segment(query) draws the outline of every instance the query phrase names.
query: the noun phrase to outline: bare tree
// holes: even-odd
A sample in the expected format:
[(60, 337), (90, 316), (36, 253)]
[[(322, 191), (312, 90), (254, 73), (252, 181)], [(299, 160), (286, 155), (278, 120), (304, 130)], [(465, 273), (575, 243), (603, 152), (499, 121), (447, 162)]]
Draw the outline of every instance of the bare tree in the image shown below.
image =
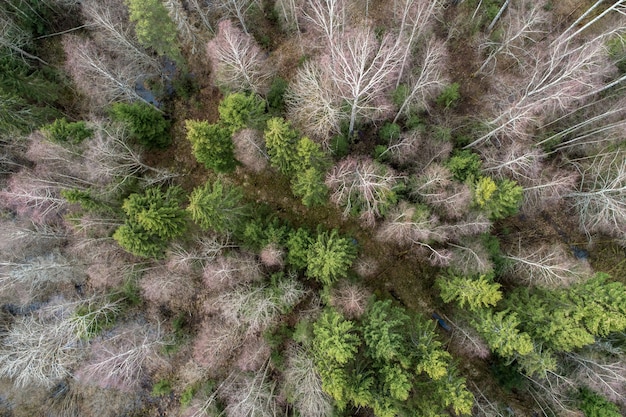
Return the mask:
[[(401, 117), (407, 117), (415, 112), (415, 110), (428, 109), (428, 103), (442, 90), (446, 83), (444, 75), (446, 52), (446, 44), (435, 40), (431, 40), (427, 44), (420, 63), (417, 74), (411, 74), (408, 81), (409, 89), (393, 120), (394, 124)], [(411, 50), (407, 46), (406, 51)]]
[[(444, 3), (438, 0), (433, 1), (415, 0), (394, 0), (393, 5), (394, 18), (399, 24), (398, 33), (406, 39), (406, 47), (403, 54), (400, 70), (396, 87), (398, 86), (403, 75), (405, 68), (411, 63), (409, 59), (414, 46), (418, 42), (427, 37), (426, 35), (433, 30), (433, 24), (439, 17), (439, 15), (444, 8)], [(423, 60), (426, 66), (429, 61), (427, 57), (431, 48), (429, 44)], [(421, 70), (422, 74), (428, 72)]]
[(300, 12), (303, 8), (304, 1), (300, 0), (277, 0), (275, 3), (274, 9), (280, 17), (281, 27), (284, 31), (297, 33), (300, 37), (300, 24), (298, 20)]
[[(509, 102), (497, 103), (500, 107), (497, 116), (487, 122), (488, 132), (464, 147), (470, 148), (480, 144), (493, 137), (525, 138), (529, 134), (529, 129), (543, 120), (546, 115), (564, 111), (596, 89), (602, 84), (602, 77), (612, 71), (605, 56), (604, 42), (606, 33), (579, 46), (559, 44), (546, 48), (545, 52), (538, 47), (536, 53), (535, 63), (528, 77), (528, 82), (520, 92), (511, 91), (511, 95), (505, 99)], [(501, 85), (511, 84), (505, 82)]]
[(141, 62), (130, 60), (117, 60), (105, 55), (92, 40), (82, 38), (72, 35), (66, 35), (63, 40), (63, 45), (66, 56), (66, 68), (76, 84), (86, 96), (90, 98), (94, 105), (102, 107), (116, 101), (145, 101), (135, 90), (136, 85), (142, 80), (149, 71)]
[(187, 3), (190, 10), (194, 12), (195, 16), (199, 19), (205, 29), (212, 35), (215, 33), (214, 25), (213, 20), (214, 9), (213, 4), (208, 2), (205, 0), (188, 0)]
[[(626, 15), (626, 1), (622, 0), (613, 0), (612, 4), (600, 13), (597, 13), (597, 8), (603, 6), (604, 0), (597, 0), (594, 4), (587, 9), (579, 16), (577, 20), (572, 23), (566, 30), (562, 32), (555, 42), (562, 44), (570, 42), (578, 35), (588, 29), (588, 28), (612, 13), (616, 12), (623, 15)], [(593, 18), (587, 20), (586, 23), (576, 30), (573, 30), (582, 22), (590, 16)]]
[(178, 34), (183, 43), (190, 46), (191, 52), (194, 55), (197, 51), (197, 46), (199, 35), (197, 29), (192, 24), (189, 16), (181, 0), (164, 0), (163, 3), (169, 13), (170, 17), (176, 26)]
[(331, 202), (344, 207), (344, 217), (354, 213), (359, 213), (362, 220), (368, 225), (373, 225), (377, 217), (381, 217), (390, 206), (395, 196), (394, 188), (400, 179), (391, 169), (368, 158), (360, 158), (348, 157), (341, 161), (328, 172), (326, 179), (326, 184), (331, 190)]
[(400, 40), (395, 38), (390, 34), (385, 34), (379, 42), (372, 28), (354, 28), (339, 39), (331, 49), (330, 55), (326, 57), (324, 62), (330, 71), (330, 77), (336, 90), (339, 100), (345, 100), (349, 107), (349, 122), (348, 135), (351, 137), (355, 130), (357, 118), (366, 117), (370, 120), (375, 120), (384, 114), (390, 109), (389, 103), (384, 103), (385, 93), (394, 83), (398, 76), (404, 46)]
[(571, 199), (580, 216), (580, 224), (583, 231), (589, 235), (595, 232), (600, 232), (620, 237), (626, 235), (626, 153), (618, 151), (596, 156), (587, 168), (580, 168), (582, 178), (578, 191), (573, 192), (568, 195)]
[(524, 70), (524, 64), (533, 57), (528, 53), (532, 46), (536, 42), (547, 33), (545, 26), (547, 22), (547, 18), (541, 7), (534, 4), (528, 4), (523, 2), (515, 7), (510, 7), (505, 19), (507, 20), (502, 25), (502, 30), (497, 41), (492, 40), (491, 35), (480, 45), (480, 49), (488, 51), (488, 55), (479, 69), (475, 73), (493, 74), (496, 68), (499, 59), (514, 63), (522, 70)]
[(475, 238), (468, 237), (459, 239), (457, 243), (450, 242), (447, 244), (451, 247), (452, 255), (452, 259), (449, 266), (454, 270), (459, 272), (466, 276), (477, 274), (487, 274), (492, 272), (494, 266), (490, 254), (481, 241)]
[(271, 71), (267, 68), (264, 55), (252, 37), (239, 29), (228, 20), (224, 20), (219, 23), (217, 36), (208, 43), (208, 54), (211, 58), (217, 83), (235, 91), (249, 90), (259, 93), (263, 93), (271, 76)]
[(208, 262), (204, 265), (203, 272), (203, 279), (204, 283), (209, 289), (217, 291), (227, 288), (231, 288), (241, 284), (260, 280), (262, 277), (260, 266), (257, 260), (251, 255), (231, 253), (230, 256), (217, 256), (212, 262)]
[(244, 31), (246, 35), (250, 35), (249, 34), (246, 23), (246, 16), (252, 7), (256, 7), (262, 10), (263, 6), (260, 0), (222, 0), (218, 6), (224, 13), (228, 17), (233, 17), (237, 19)]
[(560, 202), (565, 197), (573, 192), (576, 188), (580, 181), (578, 172), (546, 168), (542, 173), (540, 178), (535, 179), (530, 185), (524, 187), (524, 192), (522, 206), (522, 211), (528, 212), (539, 211), (545, 208), (552, 207)]
[(272, 349), (268, 343), (262, 335), (254, 335), (252, 336), (248, 336), (242, 343), (242, 347), (240, 348), (237, 356), (236, 365), (241, 371), (248, 372), (256, 372), (263, 368), (270, 358)]
[(274, 417), (285, 412), (279, 409), (275, 383), (271, 382), (269, 375), (269, 360), (261, 370), (250, 375), (246, 374), (241, 374), (234, 377), (231, 382), (223, 387), (220, 394), (225, 400), (227, 404), (225, 410), (227, 417), (244, 417), (251, 416)]
[(78, 371), (76, 377), (83, 381), (90, 382), (104, 388), (115, 388), (123, 390), (130, 390), (137, 386), (150, 367), (157, 368), (165, 365), (165, 361), (160, 357), (159, 350), (165, 343), (160, 326), (155, 326), (135, 323), (118, 328), (112, 336), (93, 343), (91, 347), (91, 354), (87, 363)]
[(304, 12), (304, 16), (323, 37), (328, 47), (333, 50), (334, 46), (341, 34), (345, 25), (346, 19), (346, 7), (344, 0), (313, 0), (307, 3), (308, 8)]
[(262, 132), (254, 129), (243, 129), (233, 134), (232, 138), (235, 148), (235, 158), (247, 168), (254, 172), (259, 173), (265, 170), (268, 166), (268, 162), (269, 158), (266, 152), (265, 143)]
[(331, 416), (333, 411), (332, 403), (330, 397), (322, 390), (322, 381), (316, 370), (315, 363), (312, 355), (303, 349), (298, 347), (292, 346), (287, 353), (287, 361), (286, 368), (283, 374), (284, 384), (283, 388), (288, 398), (291, 398), (294, 405), (302, 417), (322, 417)]
[(11, 328), (6, 332), (0, 344), (0, 375), (13, 380), (16, 386), (23, 388), (32, 385), (50, 388), (60, 380), (71, 375), (71, 369), (80, 359), (83, 353), (83, 347), (79, 342), (75, 323), (71, 320), (73, 311), (71, 304), (64, 304), (64, 300), (60, 300), (59, 304), (49, 306), (37, 312), (39, 314), (17, 317)]
[(61, 286), (71, 284), (72, 288), (86, 280), (84, 268), (77, 262), (62, 255), (59, 251), (55, 250), (47, 254), (15, 262), (9, 261), (0, 261), (0, 293), (3, 297), (9, 297), (10, 302), (19, 300), (25, 305), (36, 299), (47, 299), (51, 293), (58, 290)]
[(321, 64), (314, 61), (307, 61), (303, 66), (299, 68), (294, 79), (290, 85), (285, 97), (290, 120), (294, 121), (302, 131), (311, 137), (324, 143), (327, 148), (329, 147), (329, 135), (340, 133), (340, 125), (345, 116), (340, 107), (336, 103), (330, 86), (331, 82), (326, 70), (322, 69)]
[(572, 377), (595, 391), (600, 393), (613, 401), (621, 403), (622, 405), (626, 403), (626, 363), (618, 358), (608, 357), (604, 357), (592, 351), (585, 351), (581, 352), (570, 352), (565, 355), (565, 360), (569, 365), (574, 367)]
[(219, 371), (225, 368), (227, 363), (237, 349), (242, 345), (244, 337), (243, 333), (239, 327), (217, 318), (211, 318), (204, 322), (193, 345), (193, 357), (195, 362), (212, 371)]
[(198, 291), (192, 276), (188, 274), (175, 274), (163, 267), (159, 267), (149, 271), (142, 277), (139, 284), (143, 298), (158, 305), (166, 305), (173, 311), (181, 311), (186, 312), (193, 309), (193, 300)]
[(411, 183), (411, 194), (420, 198), (429, 205), (437, 209), (441, 209), (444, 215), (449, 219), (459, 219), (467, 213), (471, 205), (472, 195), (468, 185), (459, 183), (452, 180), (452, 174), (448, 169), (441, 165), (433, 163), (428, 166), (421, 175), (417, 176)]
[(342, 281), (340, 285), (331, 290), (330, 299), (330, 304), (343, 314), (346, 318), (353, 319), (357, 319), (365, 313), (368, 303), (372, 295), (367, 289), (357, 284)]
[(124, 55), (130, 62), (138, 62), (147, 69), (146, 74), (158, 74), (160, 71), (160, 66), (157, 59), (147, 53), (143, 47), (136, 43), (131, 25), (128, 20), (126, 4), (122, 1), (116, 0), (108, 0), (106, 3), (96, 0), (81, 1), (81, 10), (90, 29), (98, 45), (103, 47), (112, 53)]
[(271, 288), (266, 285), (242, 285), (222, 294), (216, 302), (223, 318), (234, 325), (239, 326), (244, 326), (248, 335), (264, 330), (282, 314), (286, 312), (305, 296), (306, 291), (298, 281), (290, 277), (281, 280), (274, 284), (275, 288)]
[(543, 167), (542, 163), (546, 155), (541, 150), (536, 147), (529, 147), (519, 141), (512, 141), (512, 142), (502, 146), (499, 149), (495, 147), (489, 147), (482, 152), (483, 158), (484, 170), (492, 176), (503, 179), (508, 178), (512, 179), (521, 184), (529, 184), (540, 177), (542, 172)]
[(526, 285), (553, 288), (559, 288), (569, 286), (583, 279), (589, 272), (580, 261), (576, 261), (563, 247), (552, 245), (543, 245), (533, 248), (522, 247), (520, 243), (515, 254), (507, 254), (503, 257), (509, 261), (506, 266), (507, 275), (513, 280), (520, 281)]

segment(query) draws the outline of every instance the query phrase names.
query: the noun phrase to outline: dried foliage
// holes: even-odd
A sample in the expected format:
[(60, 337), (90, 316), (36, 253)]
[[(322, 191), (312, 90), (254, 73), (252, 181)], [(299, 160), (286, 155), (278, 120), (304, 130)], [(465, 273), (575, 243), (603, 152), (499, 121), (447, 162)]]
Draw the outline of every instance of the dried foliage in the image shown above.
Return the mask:
[(229, 256), (217, 256), (213, 261), (206, 263), (203, 269), (203, 281), (207, 288), (211, 290), (216, 291), (234, 287), (240, 284), (260, 280), (262, 277), (260, 266), (257, 260), (251, 255), (233, 253)]
[(158, 305), (166, 305), (173, 311), (177, 312), (182, 311), (190, 311), (193, 307), (193, 300), (198, 291), (196, 284), (193, 279), (189, 274), (180, 274), (174, 273), (162, 267), (158, 267), (144, 274), (139, 283), (142, 297), (147, 300)]
[(204, 322), (198, 333), (193, 345), (193, 357), (194, 361), (212, 372), (218, 372), (224, 369), (228, 361), (232, 356), (235, 350), (239, 348), (243, 342), (244, 336), (239, 328), (227, 322), (217, 318), (210, 318)]
[(266, 363), (263, 369), (253, 374), (241, 374), (233, 377), (232, 381), (221, 390), (220, 395), (226, 402), (225, 414), (229, 417), (266, 416), (271, 417), (279, 415), (281, 412), (277, 399), (275, 383), (271, 381), (268, 375), (269, 369), (269, 363)]

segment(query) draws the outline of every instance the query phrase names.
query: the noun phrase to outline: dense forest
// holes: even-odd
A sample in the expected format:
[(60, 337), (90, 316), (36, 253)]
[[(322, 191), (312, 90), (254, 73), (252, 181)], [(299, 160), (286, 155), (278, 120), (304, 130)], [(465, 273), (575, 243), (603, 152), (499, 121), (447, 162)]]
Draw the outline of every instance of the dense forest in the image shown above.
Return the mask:
[(617, 417), (626, 414), (626, 0), (2, 0), (0, 10), (0, 416), (195, 416), (328, 416), (544, 416)]

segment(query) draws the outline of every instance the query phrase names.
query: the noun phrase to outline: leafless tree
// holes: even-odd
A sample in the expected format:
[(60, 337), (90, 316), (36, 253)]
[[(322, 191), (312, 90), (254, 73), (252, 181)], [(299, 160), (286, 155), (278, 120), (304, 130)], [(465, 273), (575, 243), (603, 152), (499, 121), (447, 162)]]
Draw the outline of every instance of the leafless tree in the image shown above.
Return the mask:
[(428, 166), (421, 175), (417, 176), (411, 183), (411, 194), (420, 198), (430, 206), (437, 209), (441, 209), (446, 218), (451, 219), (457, 219), (466, 215), (471, 205), (472, 195), (468, 185), (452, 181), (452, 174), (448, 169), (441, 165), (433, 163)]
[(270, 288), (266, 285), (242, 285), (222, 294), (216, 302), (223, 318), (234, 325), (244, 327), (248, 335), (264, 330), (282, 314), (287, 311), (304, 297), (306, 291), (299, 282), (292, 278), (285, 278), (274, 284), (274, 288)]
[(80, 359), (83, 353), (83, 346), (79, 342), (75, 324), (72, 320), (73, 308), (60, 300), (59, 304), (46, 307), (34, 314), (16, 317), (12, 327), (6, 331), (0, 345), (0, 375), (13, 380), (16, 386), (23, 388), (32, 385), (50, 388), (58, 381), (71, 375), (71, 369)]
[(507, 274), (513, 280), (522, 282), (526, 285), (553, 288), (566, 287), (579, 281), (585, 277), (589, 272), (580, 261), (576, 261), (568, 251), (562, 247), (557, 245), (541, 245), (534, 248), (522, 247), (521, 242), (518, 246), (515, 254), (508, 253), (504, 257), (509, 261), (506, 266)]
[(381, 216), (389, 207), (392, 196), (400, 178), (391, 169), (368, 158), (359, 158), (349, 157), (342, 160), (329, 171), (326, 178), (326, 184), (331, 190), (331, 202), (344, 207), (344, 216), (348, 216), (354, 212), (360, 213), (360, 218), (368, 225), (373, 225), (376, 218)]
[(304, 12), (304, 18), (313, 25), (313, 26), (322, 36), (327, 46), (332, 50), (337, 40), (341, 35), (346, 22), (346, 9), (345, 0), (313, 0), (307, 3), (307, 8)]
[(208, 43), (208, 54), (211, 58), (213, 68), (217, 83), (235, 91), (248, 90), (258, 93), (263, 93), (266, 89), (271, 73), (265, 61), (264, 55), (252, 37), (235, 26), (228, 20), (224, 20), (219, 23), (217, 36)]
[(75, 260), (67, 258), (57, 250), (46, 254), (19, 261), (8, 261), (0, 260), (0, 291), (2, 298), (8, 297), (15, 301), (19, 299), (25, 305), (33, 300), (49, 297), (52, 291), (58, 290), (60, 286), (71, 284), (79, 284), (85, 281), (85, 275), (84, 268)]
[(166, 266), (169, 271), (187, 274), (193, 274), (198, 270), (202, 271), (209, 263), (214, 262), (217, 257), (225, 252), (226, 249), (234, 247), (229, 242), (227, 237), (205, 235), (197, 238), (191, 245), (184, 246), (178, 242), (171, 245), (166, 257)]
[(131, 24), (128, 20), (126, 4), (122, 1), (118, 0), (109, 0), (105, 2), (94, 0), (81, 1), (81, 10), (85, 18), (86, 23), (91, 30), (94, 37), (98, 45), (115, 54), (120, 54), (130, 61), (139, 63), (147, 69), (146, 74), (158, 74), (160, 71), (160, 66), (157, 59), (146, 52), (144, 48), (135, 42)]
[(197, 29), (191, 23), (190, 18), (184, 5), (181, 0), (164, 0), (163, 3), (169, 13), (170, 17), (176, 26), (179, 36), (183, 43), (190, 46), (191, 53), (193, 54), (197, 53), (197, 44), (199, 41), (199, 34)]
[(275, 383), (270, 381), (269, 374), (269, 360), (262, 369), (252, 374), (240, 374), (234, 377), (231, 382), (223, 387), (220, 394), (226, 401), (225, 413), (229, 417), (242, 417), (253, 416), (274, 417), (285, 412), (280, 410), (277, 400), (277, 396)]
[(96, 122), (94, 137), (87, 142), (83, 155), (84, 159), (83, 166), (90, 181), (99, 181), (104, 184), (111, 184), (114, 191), (117, 187), (131, 180), (139, 179), (150, 185), (166, 182), (178, 175), (164, 168), (157, 168), (150, 166), (143, 162), (143, 156), (140, 151), (128, 143), (128, 133), (122, 125), (115, 123)]
[(254, 336), (249, 336), (242, 342), (242, 346), (237, 355), (236, 365), (241, 371), (248, 372), (256, 372), (263, 368), (263, 367), (270, 358), (272, 349), (262, 335), (252, 335)]
[(366, 312), (367, 304), (372, 295), (367, 289), (357, 284), (345, 282), (343, 282), (339, 285), (331, 290), (330, 300), (330, 304), (343, 314), (346, 317), (350, 319), (357, 319)]
[(66, 35), (63, 40), (63, 45), (66, 56), (66, 68), (76, 84), (86, 96), (90, 98), (94, 105), (101, 108), (113, 102), (120, 101), (145, 101), (135, 90), (137, 83), (141, 81), (149, 71), (142, 62), (130, 60), (114, 59), (104, 54), (92, 40), (73, 35)]
[(257, 7), (258, 9), (263, 10), (263, 6), (261, 0), (223, 0), (217, 4), (218, 6), (227, 17), (233, 17), (237, 19), (246, 35), (250, 35), (246, 23), (246, 16), (253, 7)]
[(327, 149), (329, 146), (329, 135), (340, 133), (340, 124), (345, 117), (339, 105), (337, 105), (330, 87), (331, 83), (327, 71), (322, 68), (321, 64), (314, 61), (307, 61), (303, 66), (299, 68), (294, 79), (291, 83), (285, 97), (290, 120), (293, 120), (300, 129), (309, 136), (325, 144)]
[[(416, 43), (422, 41), (427, 38), (427, 34), (433, 30), (433, 23), (438, 19), (441, 12), (444, 8), (444, 3), (438, 0), (434, 1), (414, 0), (394, 0), (393, 5), (394, 19), (399, 23), (398, 30), (399, 34), (406, 39), (406, 48), (403, 54), (400, 70), (396, 87), (398, 86), (403, 76), (404, 71), (411, 62), (410, 57)], [(423, 61), (427, 66), (429, 61), (428, 56), (431, 49), (429, 44)], [(429, 72), (423, 70), (422, 73)]]
[(0, 48), (5, 48), (14, 54), (18, 54), (22, 57), (35, 60), (45, 65), (49, 64), (37, 56), (28, 53), (25, 49), (33, 42), (32, 35), (15, 23), (11, 16), (0, 10)]
[(135, 323), (117, 328), (113, 335), (94, 342), (91, 347), (91, 354), (87, 364), (78, 371), (76, 375), (80, 380), (94, 384), (104, 388), (115, 388), (123, 390), (130, 390), (140, 384), (143, 377), (150, 368), (157, 368), (165, 366), (165, 361), (160, 357), (159, 350), (165, 343), (160, 325), (148, 325)]
[(521, 184), (529, 184), (540, 177), (543, 166), (542, 162), (546, 156), (541, 150), (536, 147), (529, 147), (519, 141), (512, 141), (511, 143), (504, 145), (499, 149), (495, 147), (489, 147), (482, 152), (483, 158), (484, 170), (493, 176), (502, 179), (507, 178), (512, 179)]
[(0, 190), (0, 204), (5, 207), (15, 211), (18, 215), (30, 218), (34, 222), (38, 224), (51, 223), (59, 222), (62, 214), (67, 207), (67, 201), (60, 196), (60, 191), (65, 187), (57, 182), (39, 179), (37, 175), (30, 170), (23, 170), (11, 176), (5, 189)]
[(496, 116), (486, 123), (489, 131), (464, 148), (471, 148), (495, 137), (526, 138), (532, 126), (540, 123), (546, 115), (565, 111), (600, 86), (604, 76), (611, 72), (611, 67), (606, 59), (604, 45), (606, 33), (578, 46), (569, 44), (563, 45), (554, 45), (544, 50), (539, 46), (536, 51), (535, 63), (528, 77), (528, 83), (519, 91), (520, 86), (516, 86), (518, 92), (512, 91), (506, 102), (496, 104), (500, 106)]
[(579, 190), (568, 194), (580, 216), (580, 224), (583, 231), (589, 235), (595, 232), (601, 232), (617, 236), (624, 236), (626, 229), (626, 153), (618, 151), (596, 156), (587, 168), (580, 168), (582, 178)]
[(284, 249), (280, 247), (275, 243), (271, 243), (262, 249), (259, 255), (262, 264), (269, 268), (282, 269), (284, 265), (284, 261), (285, 253)]
[(300, 37), (300, 30), (299, 15), (304, 6), (304, 2), (301, 0), (277, 0), (275, 3), (274, 9), (280, 17), (281, 27), (284, 31), (297, 33)]
[(232, 356), (235, 351), (242, 345), (244, 338), (242, 330), (237, 326), (217, 318), (210, 318), (204, 322), (193, 344), (193, 357), (195, 362), (212, 371), (219, 371), (225, 368), (227, 362)]
[(321, 379), (317, 372), (313, 358), (309, 353), (300, 347), (292, 346), (287, 352), (287, 361), (286, 368), (283, 374), (284, 384), (283, 388), (288, 398), (292, 398), (292, 402), (302, 417), (322, 417), (331, 416), (333, 409), (330, 397), (323, 391)]
[[(417, 110), (428, 109), (429, 107), (428, 103), (442, 90), (446, 83), (444, 75), (446, 52), (446, 45), (440, 41), (432, 40), (427, 44), (420, 63), (417, 74), (411, 74), (408, 81), (409, 89), (408, 93), (404, 99), (393, 120), (394, 124), (401, 117), (407, 117), (412, 114)], [(411, 50), (407, 46), (406, 51)]]
[(242, 129), (234, 134), (232, 139), (235, 147), (235, 158), (247, 168), (256, 173), (259, 173), (268, 168), (268, 160), (269, 158), (266, 152), (265, 145), (262, 132), (252, 129)]
[(331, 53), (322, 61), (330, 71), (330, 77), (340, 101), (345, 100), (349, 106), (349, 123), (348, 134), (352, 137), (358, 118), (365, 117), (369, 120), (376, 120), (390, 109), (390, 105), (384, 101), (385, 94), (397, 79), (404, 46), (401, 41), (390, 34), (385, 34), (379, 42), (371, 27), (352, 29), (337, 39), (335, 46), (331, 47)]
[(529, 56), (529, 51), (536, 42), (547, 33), (545, 25), (548, 21), (544, 11), (538, 5), (523, 2), (516, 6), (512, 5), (505, 17), (505, 21), (502, 25), (502, 30), (497, 41), (492, 40), (491, 36), (482, 43), (480, 49), (487, 51), (488, 55), (481, 66), (475, 73), (493, 74), (497, 65), (499, 58), (514, 63), (523, 71), (524, 65), (533, 56)]
[(187, 3), (190, 9), (199, 20), (204, 28), (212, 35), (215, 33), (214, 22), (215, 7), (210, 3), (205, 0), (188, 0)]
[[(577, 20), (572, 23), (566, 30), (564, 30), (554, 42), (561, 44), (567, 43), (571, 41), (581, 33), (588, 29), (588, 28), (612, 13), (616, 12), (622, 15), (626, 15), (626, 1), (622, 0), (613, 0), (611, 5), (598, 14), (597, 12), (599, 7), (603, 6), (604, 0), (597, 0), (594, 4), (585, 10), (585, 12), (580, 15)], [(575, 30), (576, 26), (586, 20), (585, 24)], [(591, 20), (587, 18), (591, 16)]]
[(204, 283), (209, 289), (217, 291), (227, 288), (231, 288), (241, 284), (260, 280), (262, 277), (260, 266), (257, 260), (251, 255), (231, 253), (230, 256), (218, 256), (212, 261), (205, 264), (203, 270), (203, 279)]
[(397, 141), (393, 140), (381, 156), (389, 155), (390, 160), (401, 166), (414, 168), (418, 173), (426, 169), (432, 162), (441, 163), (448, 159), (452, 151), (453, 147), (452, 142), (445, 140), (440, 140), (427, 132), (417, 129), (407, 132), (402, 132)]
[(540, 177), (524, 188), (522, 207), (522, 211), (527, 212), (539, 211), (549, 207), (552, 207), (562, 201), (564, 197), (572, 193), (576, 188), (580, 181), (578, 173), (574, 171), (560, 170), (549, 167), (542, 172)]
[(166, 305), (173, 311), (179, 312), (180, 311), (186, 312), (193, 309), (193, 300), (198, 291), (192, 276), (188, 274), (175, 274), (163, 267), (159, 267), (145, 273), (141, 279), (139, 284), (143, 298), (158, 305)]
[(489, 253), (480, 240), (471, 237), (459, 238), (457, 243), (448, 242), (452, 252), (452, 259), (449, 266), (454, 270), (459, 272), (466, 276), (477, 274), (486, 274), (492, 272), (494, 266)]
[(612, 401), (624, 404), (626, 403), (626, 364), (620, 358), (606, 357), (596, 354), (592, 351), (584, 351), (582, 352), (570, 352), (565, 355), (565, 360), (569, 365), (574, 367), (572, 377), (595, 391), (600, 393)]
[(462, 319), (455, 318), (454, 322), (450, 317), (445, 316), (445, 321), (451, 325), (452, 329), (451, 341), (454, 347), (470, 357), (477, 357), (482, 359), (486, 359), (491, 355), (491, 351), (488, 345), (485, 341), (471, 325)]

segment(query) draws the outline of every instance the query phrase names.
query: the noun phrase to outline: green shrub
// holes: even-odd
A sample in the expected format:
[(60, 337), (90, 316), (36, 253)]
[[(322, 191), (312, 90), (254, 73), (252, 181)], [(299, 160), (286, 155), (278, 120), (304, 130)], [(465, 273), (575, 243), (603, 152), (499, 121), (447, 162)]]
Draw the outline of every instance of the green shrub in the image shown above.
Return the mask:
[(452, 157), (444, 164), (452, 173), (455, 180), (462, 182), (468, 181), (472, 182), (479, 177), (482, 164), (482, 162), (479, 155), (469, 150), (462, 150), (454, 153)]
[(280, 77), (275, 77), (270, 87), (269, 91), (267, 95), (267, 100), (270, 113), (278, 115), (284, 113), (285, 109), (285, 104), (284, 95), (287, 90), (288, 86), (288, 82), (284, 79)]
[(47, 139), (53, 142), (61, 144), (78, 144), (91, 136), (93, 132), (84, 121), (74, 122), (68, 122), (65, 118), (61, 118), (48, 125), (41, 128)]
[(193, 385), (186, 388), (185, 389), (181, 394), (180, 399), (180, 403), (182, 407), (188, 407), (191, 403), (196, 392), (196, 389)]
[(115, 103), (112, 107), (110, 111), (112, 118), (125, 124), (130, 131), (131, 139), (148, 148), (166, 148), (171, 142), (171, 137), (169, 133), (170, 122), (166, 120), (161, 112), (149, 104), (142, 102), (136, 102), (131, 104), (125, 103)]
[(379, 137), (383, 143), (388, 144), (392, 141), (400, 138), (401, 129), (399, 125), (395, 123), (391, 123), (387, 122), (379, 129), (378, 134)]
[(610, 402), (601, 396), (585, 387), (580, 390), (578, 397), (579, 403), (579, 407), (584, 413), (586, 417), (620, 417), (621, 415), (619, 408), (616, 404)]
[(453, 83), (444, 88), (445, 89), (441, 92), (436, 101), (438, 105), (447, 109), (456, 106), (460, 100), (459, 83)]
[(152, 392), (152, 396), (156, 397), (168, 395), (172, 392), (171, 382), (170, 381), (166, 379), (162, 379), (153, 385)]

